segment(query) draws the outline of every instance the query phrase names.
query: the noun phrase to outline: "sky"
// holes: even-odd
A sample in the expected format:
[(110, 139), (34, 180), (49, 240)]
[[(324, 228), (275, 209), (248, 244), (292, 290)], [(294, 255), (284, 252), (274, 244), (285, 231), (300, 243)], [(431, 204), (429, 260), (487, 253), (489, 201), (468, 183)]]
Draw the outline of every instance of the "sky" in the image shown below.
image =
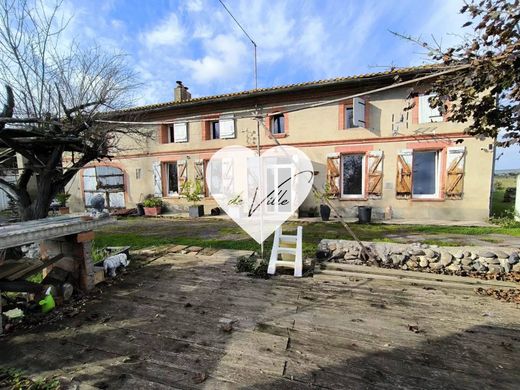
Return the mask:
[[(445, 47), (456, 43), (466, 31), (461, 28), (466, 18), (458, 13), (463, 0), (223, 0), (258, 45), (258, 87), (267, 87), (386, 70), (392, 66), (408, 66), (428, 63), (427, 56), (421, 47), (393, 35), (390, 31), (407, 34), (429, 40), (433, 37)], [(182, 80), (194, 97), (226, 93), (254, 88), (253, 63), (253, 46), (217, 0), (65, 0), (62, 11), (71, 18), (65, 38), (74, 38), (87, 44), (95, 42), (108, 51), (127, 53), (129, 65), (137, 74), (142, 83), (136, 104), (149, 104), (173, 100), (173, 91), (176, 80)], [(510, 148), (499, 158), (496, 165), (497, 169), (520, 168), (520, 148)]]

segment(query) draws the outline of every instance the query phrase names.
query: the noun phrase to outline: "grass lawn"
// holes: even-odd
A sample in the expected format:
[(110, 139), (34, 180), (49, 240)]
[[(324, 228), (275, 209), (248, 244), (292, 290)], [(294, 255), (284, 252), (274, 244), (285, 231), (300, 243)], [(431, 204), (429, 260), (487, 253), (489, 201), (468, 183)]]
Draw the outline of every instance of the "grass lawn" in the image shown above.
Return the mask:
[[(213, 220), (209, 219), (189, 220), (148, 219), (143, 218), (126, 218), (119, 221), (117, 225), (107, 227), (97, 232), (95, 242), (96, 247), (131, 245), (133, 249), (139, 249), (171, 244), (176, 244), (217, 248), (254, 250), (258, 251), (261, 247), (233, 222), (228, 220)], [(410, 242), (419, 241), (433, 245), (445, 246), (474, 245), (469, 240), (481, 240), (480, 244), (503, 242), (496, 235), (520, 237), (520, 227), (511, 228), (495, 227), (469, 227), (371, 224), (367, 225), (352, 224), (351, 226), (355, 233), (361, 240), (385, 242)], [(351, 239), (339, 222), (324, 223), (320, 222), (291, 222), (284, 224), (284, 231), (289, 232), (294, 231), (297, 225), (303, 225), (304, 237), (303, 247), (305, 255), (313, 255), (320, 240), (324, 238), (335, 239)], [(265, 249), (268, 253), (272, 245), (272, 237), (265, 242)], [(488, 237), (491, 233), (495, 237)]]

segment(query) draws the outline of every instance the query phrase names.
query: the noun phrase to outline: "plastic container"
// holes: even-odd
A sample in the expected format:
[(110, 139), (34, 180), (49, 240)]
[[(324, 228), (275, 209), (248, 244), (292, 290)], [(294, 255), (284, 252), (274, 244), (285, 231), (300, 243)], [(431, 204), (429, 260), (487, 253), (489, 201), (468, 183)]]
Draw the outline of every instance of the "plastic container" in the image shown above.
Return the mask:
[(359, 206), (358, 209), (358, 222), (361, 224), (367, 224), (371, 222), (372, 207), (366, 206)]

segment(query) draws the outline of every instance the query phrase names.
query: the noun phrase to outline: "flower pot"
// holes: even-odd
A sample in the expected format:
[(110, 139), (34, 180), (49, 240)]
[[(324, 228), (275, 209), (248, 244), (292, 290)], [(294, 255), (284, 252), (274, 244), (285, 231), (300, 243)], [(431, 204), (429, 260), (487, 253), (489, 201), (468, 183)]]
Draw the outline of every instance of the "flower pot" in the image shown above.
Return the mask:
[(202, 205), (191, 205), (193, 206), (189, 206), (189, 216), (193, 218), (198, 217), (200, 217), (204, 215), (204, 206)]
[(59, 207), (59, 214), (62, 215), (69, 214), (70, 212), (70, 211), (69, 207), (63, 206), (61, 207)]
[(139, 216), (143, 216), (144, 214), (144, 207), (142, 203), (137, 203), (136, 205), (137, 211)]
[(320, 214), (323, 221), (328, 221), (330, 218), (331, 209), (330, 208), (328, 205), (320, 205)]
[(157, 215), (161, 214), (161, 207), (159, 206), (155, 207), (144, 207), (144, 214), (147, 216), (157, 216)]

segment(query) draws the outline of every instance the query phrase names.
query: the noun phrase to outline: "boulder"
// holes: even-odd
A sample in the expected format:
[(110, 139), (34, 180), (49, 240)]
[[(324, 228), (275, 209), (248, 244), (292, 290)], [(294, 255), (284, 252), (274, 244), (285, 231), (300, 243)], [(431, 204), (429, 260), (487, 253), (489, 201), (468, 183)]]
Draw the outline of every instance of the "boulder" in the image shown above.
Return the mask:
[(480, 257), (479, 260), (484, 263), (488, 264), (492, 264), (496, 265), (500, 264), (500, 260), (498, 258), (488, 257)]
[(452, 264), (448, 266), (445, 268), (449, 271), (453, 272), (457, 272), (461, 270), (461, 266), (460, 265)]
[(508, 273), (511, 271), (511, 266), (508, 261), (508, 259), (504, 259), (502, 258), (500, 259), (500, 263), (503, 272)]
[(464, 257), (469, 257), (467, 258), (471, 257), (472, 254), (470, 253), (472, 252), (466, 251), (463, 252)]
[(502, 268), (501, 267), (500, 265), (493, 264), (489, 264), (488, 267), (488, 274), (495, 274), (500, 273)]
[(475, 253), (472, 253), (470, 256), (470, 257), (472, 260), (476, 260), (479, 256)]
[(330, 242), (329, 244), (328, 242), (328, 248), (331, 252), (332, 251), (336, 250), (337, 246), (338, 245), (334, 242)]
[(419, 263), (420, 267), (424, 268), (428, 267), (429, 263), (428, 259), (426, 257), (422, 256), (421, 255)]
[(421, 256), (425, 255), (425, 251), (422, 249), (414, 247), (414, 248), (409, 249), (410, 256), (411, 255), (416, 256)]
[(463, 252), (459, 251), (458, 251), (454, 253), (453, 252), (453, 257), (456, 259), (462, 259), (464, 256)]
[(520, 272), (520, 262), (519, 262), (515, 264), (514, 264), (512, 268), (512, 271), (515, 272)]
[(424, 255), (429, 258), (433, 258), (436, 257), (437, 253), (431, 249), (425, 249), (424, 251)]
[(478, 255), (480, 256), (478, 257), (489, 258), (495, 258), (496, 256), (496, 254), (492, 252), (488, 251), (479, 251)]
[(498, 250), (499, 251), (495, 251), (496, 257), (498, 257), (500, 259), (507, 259), (509, 257), (508, 254), (502, 251)]
[(519, 259), (519, 254), (516, 252), (514, 252), (509, 256), (508, 261), (511, 265), (518, 263)]
[(443, 251), (440, 254), (440, 262), (444, 265), (442, 266), (447, 266), (452, 263), (453, 257), (449, 252)]
[(475, 261), (473, 264), (473, 269), (478, 272), (485, 272), (487, 271), (487, 267), (479, 261)]
[(400, 264), (405, 260), (405, 256), (401, 254), (392, 254), (390, 257), (394, 265), (398, 265)]
[(470, 266), (473, 262), (473, 260), (469, 258), (463, 258), (461, 261), (462, 265), (465, 266)]
[(439, 262), (429, 263), (430, 269), (435, 270), (439, 270), (443, 268), (443, 266), (441, 262)]

